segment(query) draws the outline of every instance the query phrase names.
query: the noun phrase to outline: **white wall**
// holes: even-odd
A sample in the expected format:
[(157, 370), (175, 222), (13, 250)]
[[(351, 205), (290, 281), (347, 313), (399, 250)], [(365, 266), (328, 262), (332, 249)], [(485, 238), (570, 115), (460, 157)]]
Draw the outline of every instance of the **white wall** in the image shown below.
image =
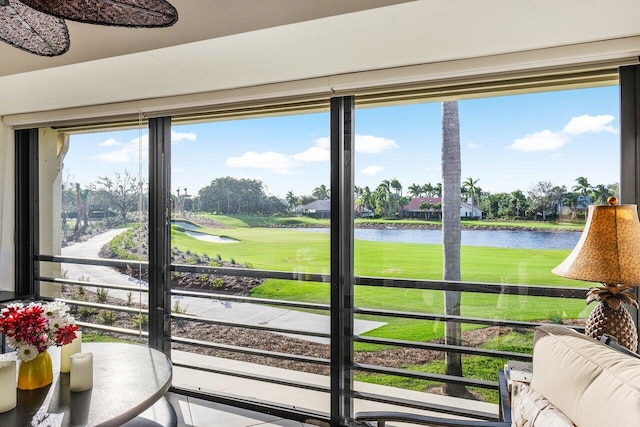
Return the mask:
[(13, 131), (8, 127), (0, 123), (0, 290), (10, 291), (14, 291), (14, 198), (14, 156)]

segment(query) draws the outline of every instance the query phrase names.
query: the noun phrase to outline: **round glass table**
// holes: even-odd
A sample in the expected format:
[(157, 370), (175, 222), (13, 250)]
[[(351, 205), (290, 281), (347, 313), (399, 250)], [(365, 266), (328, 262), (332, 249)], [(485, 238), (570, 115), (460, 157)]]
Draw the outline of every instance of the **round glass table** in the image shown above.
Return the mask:
[[(172, 377), (172, 365), (168, 357), (161, 352), (142, 345), (119, 343), (82, 343), (82, 352), (93, 352), (93, 388), (83, 392), (70, 392), (68, 373), (59, 373), (60, 363), (60, 349), (55, 347), (49, 349), (53, 363), (54, 379), (51, 385), (35, 390), (18, 390), (16, 409), (0, 414), (0, 426), (26, 426), (33, 425), (62, 426), (119, 426), (132, 419), (150, 407), (168, 391)], [(15, 357), (15, 354), (4, 354), (3, 358)]]

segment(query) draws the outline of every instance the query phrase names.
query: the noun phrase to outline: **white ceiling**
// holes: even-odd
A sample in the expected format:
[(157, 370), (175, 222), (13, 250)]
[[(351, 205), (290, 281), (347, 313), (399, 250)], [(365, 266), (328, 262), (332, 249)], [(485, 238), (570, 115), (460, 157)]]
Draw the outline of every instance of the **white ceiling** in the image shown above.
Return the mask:
[[(0, 115), (14, 114), (206, 92), (317, 78), (347, 77), (359, 72), (491, 57), (519, 52), (526, 63), (526, 53), (559, 47), (565, 49), (565, 61), (573, 54), (576, 61), (640, 54), (640, 3), (636, 0), (547, 0), (525, 1), (503, 0), (296, 0), (170, 0), (180, 14), (176, 26), (159, 29), (135, 29), (106, 27), (68, 22), (71, 44), (69, 52), (57, 58), (41, 58), (0, 42)], [(538, 56), (532, 54), (530, 67), (535, 67)]]

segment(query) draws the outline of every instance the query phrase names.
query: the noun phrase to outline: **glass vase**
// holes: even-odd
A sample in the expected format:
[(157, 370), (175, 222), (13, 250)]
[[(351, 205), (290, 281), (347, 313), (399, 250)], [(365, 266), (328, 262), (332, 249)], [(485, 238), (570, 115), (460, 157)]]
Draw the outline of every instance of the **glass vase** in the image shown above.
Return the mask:
[(53, 380), (53, 371), (51, 358), (47, 350), (40, 353), (33, 359), (27, 362), (21, 361), (19, 365), (18, 372), (17, 389), (30, 390), (40, 388), (51, 384)]

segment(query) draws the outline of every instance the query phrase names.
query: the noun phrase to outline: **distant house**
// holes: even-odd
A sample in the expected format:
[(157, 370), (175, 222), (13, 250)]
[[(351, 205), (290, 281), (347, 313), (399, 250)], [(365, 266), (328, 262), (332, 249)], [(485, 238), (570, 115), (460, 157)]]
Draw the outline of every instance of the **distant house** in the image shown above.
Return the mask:
[(403, 207), (403, 218), (415, 218), (441, 220), (442, 216), (441, 207), (442, 199), (434, 197), (415, 197), (408, 204)]
[[(415, 218), (441, 220), (442, 218), (442, 210), (441, 212), (442, 199), (438, 197), (415, 197), (403, 208), (403, 218)], [(463, 218), (482, 218), (482, 210), (466, 202), (461, 202), (460, 207), (460, 216)]]
[(358, 218), (373, 218), (375, 215), (373, 211), (367, 208), (357, 204), (355, 206), (355, 216)]
[(308, 204), (299, 206), (296, 209), (296, 213), (300, 214), (314, 218), (330, 218), (330, 200), (317, 200)]
[[(303, 215), (315, 218), (330, 218), (330, 200), (317, 200), (308, 204), (299, 206), (295, 209), (297, 214)], [(374, 218), (374, 212), (367, 208), (357, 205), (356, 204), (354, 211), (355, 216), (359, 218)]]
[(483, 212), (477, 206), (473, 206), (469, 203), (465, 202), (461, 202), (460, 214), (462, 218), (476, 218), (481, 219), (482, 217)]

